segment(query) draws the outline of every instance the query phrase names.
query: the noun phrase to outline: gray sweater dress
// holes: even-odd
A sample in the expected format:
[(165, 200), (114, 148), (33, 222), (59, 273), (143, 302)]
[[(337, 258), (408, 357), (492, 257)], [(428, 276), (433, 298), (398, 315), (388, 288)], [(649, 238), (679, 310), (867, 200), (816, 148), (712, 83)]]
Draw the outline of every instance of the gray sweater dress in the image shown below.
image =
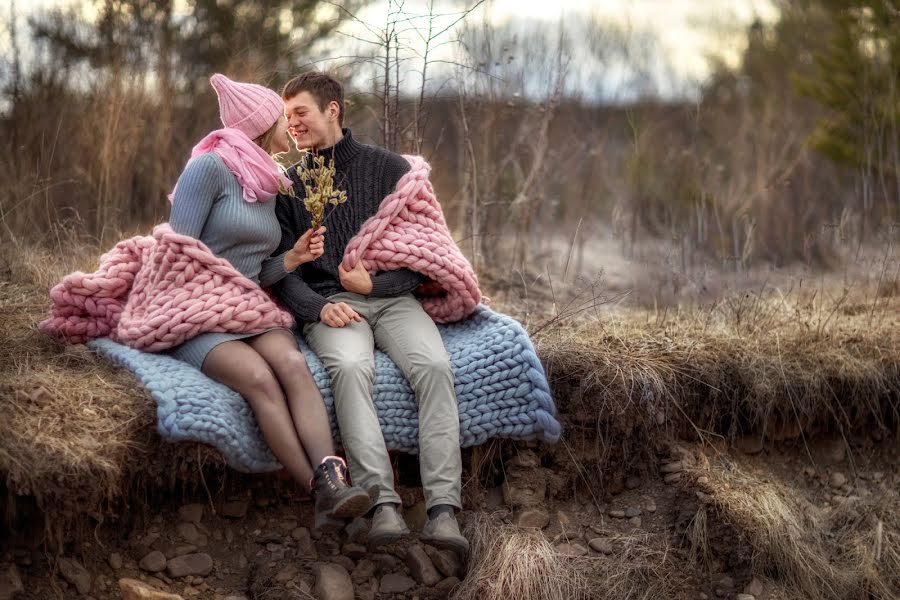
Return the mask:
[[(172, 205), (169, 222), (174, 232), (199, 239), (217, 256), (230, 262), (241, 274), (267, 288), (284, 277), (287, 273), (284, 268), (284, 253), (271, 257), (281, 241), (281, 230), (275, 212), (275, 198), (265, 202), (248, 203), (242, 197), (242, 189), (236, 177), (217, 154), (210, 152), (191, 159), (178, 180)], [(227, 341), (249, 338), (260, 334), (205, 333), (197, 336), (167, 351), (172, 356), (200, 369), (207, 354), (217, 345)]]

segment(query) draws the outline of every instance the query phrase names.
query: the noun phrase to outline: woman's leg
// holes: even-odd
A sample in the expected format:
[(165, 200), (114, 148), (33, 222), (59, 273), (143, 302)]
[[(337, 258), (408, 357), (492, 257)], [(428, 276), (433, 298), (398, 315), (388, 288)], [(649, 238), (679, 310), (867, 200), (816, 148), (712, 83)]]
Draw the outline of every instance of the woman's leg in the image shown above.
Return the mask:
[(252, 347), (268, 364), (274, 372), (286, 395), (294, 427), (312, 465), (318, 465), (324, 457), (334, 455), (334, 447), (330, 425), (323, 399), (307, 365), (305, 358), (299, 349), (292, 334), (285, 330), (274, 330), (253, 338), (248, 342)]
[(251, 406), (263, 435), (272, 452), (293, 478), (299, 482), (304, 489), (308, 489), (313, 470), (291, 421), (291, 416), (280, 385), (270, 367), (260, 354), (244, 341), (236, 340), (219, 344), (208, 353), (202, 365), (202, 372), (211, 378), (231, 388), (243, 396)]
[(346, 464), (342, 459), (335, 457), (331, 430), (323, 399), (292, 334), (284, 330), (275, 330), (253, 338), (249, 343), (274, 371), (288, 399), (293, 425), (311, 463), (316, 466), (314, 493), (316, 499), (315, 528), (323, 526), (337, 526), (341, 523), (332, 519), (353, 518), (365, 514), (371, 507), (372, 499), (368, 493), (358, 487), (351, 487), (347, 479)]

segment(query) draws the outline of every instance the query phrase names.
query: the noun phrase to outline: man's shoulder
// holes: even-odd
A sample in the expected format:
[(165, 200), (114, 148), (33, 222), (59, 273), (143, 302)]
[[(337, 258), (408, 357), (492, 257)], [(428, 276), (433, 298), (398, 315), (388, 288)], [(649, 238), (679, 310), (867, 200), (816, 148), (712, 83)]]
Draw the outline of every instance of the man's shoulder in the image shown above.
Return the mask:
[(378, 163), (383, 164), (386, 173), (404, 173), (410, 169), (410, 163), (401, 155), (381, 146), (370, 144), (360, 144), (368, 160), (376, 159)]

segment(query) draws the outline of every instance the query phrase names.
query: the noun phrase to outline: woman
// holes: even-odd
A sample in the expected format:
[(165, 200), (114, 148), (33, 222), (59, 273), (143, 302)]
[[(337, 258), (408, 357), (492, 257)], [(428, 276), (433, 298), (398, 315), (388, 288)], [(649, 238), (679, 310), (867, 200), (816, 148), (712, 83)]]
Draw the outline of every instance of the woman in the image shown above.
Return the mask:
[[(304, 233), (290, 250), (272, 257), (282, 235), (275, 213), (275, 196), (281, 187), (291, 185), (271, 156), (289, 150), (282, 100), (276, 92), (259, 85), (235, 82), (217, 73), (210, 80), (218, 96), (221, 119), (226, 128), (212, 132), (197, 145), (173, 192), (170, 225), (175, 232), (194, 237), (206, 244), (214, 254), (229, 261), (244, 276), (267, 288), (303, 263), (311, 261), (324, 253), (324, 228)], [(170, 350), (170, 355), (196, 366), (206, 375), (240, 393), (251, 406), (266, 441), (275, 456), (295, 480), (310, 488), (316, 499), (316, 525), (333, 524), (332, 520), (360, 516), (369, 510), (372, 501), (364, 490), (348, 485), (346, 463), (335, 455), (329, 422), (323, 399), (290, 330), (278, 328), (256, 334), (204, 333)]]

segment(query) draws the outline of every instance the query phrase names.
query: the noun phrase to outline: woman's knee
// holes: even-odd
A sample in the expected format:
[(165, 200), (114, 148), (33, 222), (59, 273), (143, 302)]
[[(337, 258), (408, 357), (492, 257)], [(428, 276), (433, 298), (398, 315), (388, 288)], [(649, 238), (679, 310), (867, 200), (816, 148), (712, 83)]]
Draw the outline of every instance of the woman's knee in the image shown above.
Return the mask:
[(243, 386), (242, 395), (257, 398), (264, 401), (281, 401), (282, 395), (280, 386), (273, 371), (264, 361), (261, 360), (250, 365), (246, 365), (242, 368), (241, 379), (244, 381)]

